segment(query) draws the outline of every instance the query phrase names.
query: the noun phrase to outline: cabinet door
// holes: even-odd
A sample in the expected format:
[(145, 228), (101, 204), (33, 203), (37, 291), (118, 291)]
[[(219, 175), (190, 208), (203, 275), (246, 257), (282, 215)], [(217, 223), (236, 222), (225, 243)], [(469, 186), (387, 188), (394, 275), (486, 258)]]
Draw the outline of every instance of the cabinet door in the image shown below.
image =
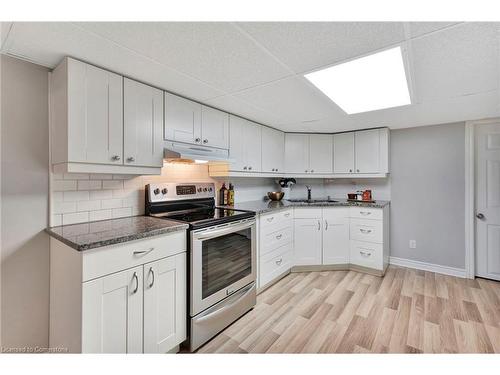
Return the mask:
[(163, 167), (163, 91), (144, 84), (125, 78), (124, 83), (124, 164), (129, 165), (153, 167)]
[(309, 135), (301, 134), (285, 134), (285, 171), (289, 173), (309, 173)]
[(285, 136), (283, 132), (264, 126), (262, 128), (262, 172), (284, 172), (284, 148)]
[(165, 104), (165, 139), (173, 141), (183, 142), (191, 144), (201, 144), (201, 104), (195, 102), (166, 92), (164, 100)]
[(311, 134), (309, 137), (309, 168), (311, 173), (333, 173), (333, 139), (331, 135), (327, 135)]
[(245, 158), (248, 170), (252, 172), (261, 172), (261, 143), (262, 139), (261, 132), (261, 126), (253, 122), (247, 121), (246, 126), (244, 130), (244, 142)]
[(143, 296), (142, 279), (143, 275), (142, 266), (113, 274), (83, 283), (82, 292), (82, 352), (87, 353), (142, 353), (143, 340)]
[(123, 164), (123, 78), (118, 75), (69, 58), (68, 61), (68, 161), (105, 164)]
[(244, 130), (247, 125), (248, 121), (236, 116), (230, 115), (230, 133), (229, 152), (230, 158), (232, 161), (229, 167), (231, 171), (244, 171), (244, 167), (247, 167), (246, 161), (245, 142), (245, 137)]
[(327, 265), (342, 264), (348, 264), (349, 262), (350, 243), (349, 218), (349, 208), (324, 208), (323, 213), (323, 264)]
[(229, 114), (225, 112), (206, 106), (202, 106), (201, 118), (202, 134), (202, 143), (203, 145), (225, 149), (229, 149)]
[(333, 141), (334, 154), (333, 158), (334, 168), (334, 173), (354, 173), (354, 133), (341, 133), (333, 136), (334, 143)]
[(186, 252), (166, 258), (144, 265), (144, 353), (164, 353), (169, 351), (186, 339), (186, 303), (187, 299), (186, 292)]
[(322, 238), (321, 231), (322, 227), (321, 218), (315, 218), (313, 219), (294, 219), (294, 237), (295, 259), (295, 265), (322, 265)]
[(355, 132), (355, 163), (356, 173), (379, 173), (380, 169), (380, 142), (379, 129)]

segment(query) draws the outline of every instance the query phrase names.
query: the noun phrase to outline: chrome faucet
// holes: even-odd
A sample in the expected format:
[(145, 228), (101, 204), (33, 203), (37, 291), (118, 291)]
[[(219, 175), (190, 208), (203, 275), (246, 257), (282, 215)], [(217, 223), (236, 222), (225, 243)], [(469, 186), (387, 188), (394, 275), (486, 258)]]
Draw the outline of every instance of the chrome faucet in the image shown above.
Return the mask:
[(310, 200), (308, 201), (312, 200), (311, 191), (311, 187), (306, 185), (307, 191), (307, 200)]

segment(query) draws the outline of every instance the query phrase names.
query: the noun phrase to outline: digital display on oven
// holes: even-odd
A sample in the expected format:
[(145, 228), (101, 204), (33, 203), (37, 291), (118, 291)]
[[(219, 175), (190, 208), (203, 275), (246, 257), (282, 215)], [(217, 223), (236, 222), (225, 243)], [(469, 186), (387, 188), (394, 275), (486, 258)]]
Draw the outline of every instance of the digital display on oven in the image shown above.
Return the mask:
[(194, 185), (183, 185), (179, 186), (176, 186), (176, 194), (179, 195), (191, 195), (196, 194), (196, 186)]

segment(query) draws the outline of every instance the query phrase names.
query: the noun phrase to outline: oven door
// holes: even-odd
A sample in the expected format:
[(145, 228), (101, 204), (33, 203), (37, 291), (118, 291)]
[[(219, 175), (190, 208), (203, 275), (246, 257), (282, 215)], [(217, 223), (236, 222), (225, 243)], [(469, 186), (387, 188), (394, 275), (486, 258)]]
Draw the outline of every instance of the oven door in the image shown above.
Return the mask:
[(255, 219), (249, 219), (193, 231), (191, 233), (191, 316), (194, 316), (237, 291), (247, 285), (256, 280), (256, 228)]

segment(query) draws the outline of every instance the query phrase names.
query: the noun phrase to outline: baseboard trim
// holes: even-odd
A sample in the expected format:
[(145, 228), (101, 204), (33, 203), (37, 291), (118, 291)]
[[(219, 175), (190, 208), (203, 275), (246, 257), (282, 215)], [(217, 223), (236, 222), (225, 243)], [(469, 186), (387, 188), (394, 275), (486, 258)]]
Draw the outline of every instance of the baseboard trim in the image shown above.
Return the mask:
[(407, 259), (400, 258), (396, 257), (390, 257), (388, 262), (392, 265), (415, 269), (443, 274), (462, 278), (466, 278), (466, 270), (464, 269), (457, 268), (445, 266), (429, 263)]

